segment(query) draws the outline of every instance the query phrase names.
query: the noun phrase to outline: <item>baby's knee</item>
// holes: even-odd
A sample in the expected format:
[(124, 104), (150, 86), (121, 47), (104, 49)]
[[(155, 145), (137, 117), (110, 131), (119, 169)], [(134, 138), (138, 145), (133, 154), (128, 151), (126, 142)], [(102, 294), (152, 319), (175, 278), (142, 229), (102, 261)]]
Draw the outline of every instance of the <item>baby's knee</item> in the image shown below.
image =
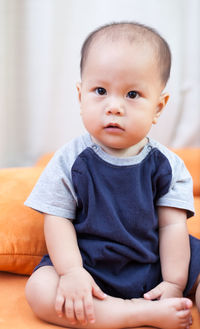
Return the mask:
[(42, 284), (33, 278), (31, 277), (30, 277), (26, 284), (25, 291), (26, 298), (30, 306), (34, 312), (34, 313), (38, 314), (41, 309), (42, 308), (43, 308), (44, 301), (43, 300), (45, 295), (43, 289), (44, 288), (40, 285)]
[(53, 295), (53, 291), (52, 287), (49, 287), (48, 280), (46, 279), (45, 281), (38, 277), (33, 275), (34, 276), (31, 276), (27, 282), (25, 289), (25, 292), (26, 298), (29, 304), (33, 311), (38, 317), (43, 318), (46, 313), (48, 313), (53, 306), (54, 300)]

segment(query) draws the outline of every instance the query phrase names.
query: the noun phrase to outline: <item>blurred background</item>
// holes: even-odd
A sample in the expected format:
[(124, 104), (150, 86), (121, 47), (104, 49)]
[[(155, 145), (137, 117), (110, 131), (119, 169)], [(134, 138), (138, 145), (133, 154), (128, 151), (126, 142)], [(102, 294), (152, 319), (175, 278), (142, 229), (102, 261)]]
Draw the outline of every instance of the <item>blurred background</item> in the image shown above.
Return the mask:
[(157, 125), (153, 127), (150, 135), (165, 145), (172, 147), (191, 147), (200, 146), (200, 11), (200, 0), (69, 0), (0, 0), (0, 167), (8, 167), (32, 165), (44, 153), (53, 151), (84, 131), (79, 114), (79, 107), (75, 85), (80, 80), (79, 71), (80, 51), (83, 41), (92, 30), (103, 24), (115, 21), (135, 21), (149, 25), (157, 29), (170, 45), (173, 57), (171, 77), (166, 89), (171, 95), (170, 100)]

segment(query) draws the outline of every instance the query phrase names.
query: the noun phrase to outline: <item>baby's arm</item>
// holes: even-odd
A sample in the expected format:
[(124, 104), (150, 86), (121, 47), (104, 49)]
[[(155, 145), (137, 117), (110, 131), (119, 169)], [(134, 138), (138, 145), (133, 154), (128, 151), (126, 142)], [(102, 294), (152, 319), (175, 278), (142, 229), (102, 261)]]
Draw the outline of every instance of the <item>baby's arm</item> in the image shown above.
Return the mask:
[(178, 297), (182, 296), (183, 291), (186, 285), (188, 277), (188, 272), (190, 257), (190, 249), (189, 238), (186, 221), (186, 211), (181, 209), (166, 207), (158, 207), (159, 229), (159, 240), (160, 258), (163, 282), (143, 296), (147, 299), (156, 299), (172, 297)]
[(72, 223), (66, 219), (49, 215), (45, 215), (44, 231), (48, 251), (55, 268), (60, 278), (55, 299), (55, 306), (58, 316), (63, 316), (63, 313), (72, 324), (79, 322), (82, 324), (89, 322), (93, 323), (95, 320), (93, 305), (93, 300), (92, 295), (100, 299), (104, 299), (105, 295), (96, 284), (90, 274), (83, 268), (82, 259), (78, 246), (75, 229)]

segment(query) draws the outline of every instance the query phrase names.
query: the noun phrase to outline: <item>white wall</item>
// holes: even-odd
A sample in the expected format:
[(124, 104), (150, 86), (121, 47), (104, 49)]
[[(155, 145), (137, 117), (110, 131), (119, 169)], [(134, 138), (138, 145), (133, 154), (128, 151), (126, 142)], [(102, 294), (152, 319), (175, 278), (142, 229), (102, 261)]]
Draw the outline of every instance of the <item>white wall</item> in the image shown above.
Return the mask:
[[(171, 98), (158, 124), (152, 131), (151, 135), (166, 145), (181, 146), (187, 145), (189, 138), (180, 145), (180, 135), (176, 144), (177, 124), (181, 122), (180, 115), (180, 106), (182, 106), (182, 89), (184, 82), (183, 70), (185, 63), (185, 43), (184, 34), (188, 8), (199, 0), (100, 0), (0, 0), (0, 131), (0, 166), (10, 166), (31, 164), (44, 152), (53, 151), (70, 139), (84, 131), (80, 118), (75, 84), (79, 79), (80, 48), (87, 34), (100, 25), (114, 21), (133, 20), (155, 27), (167, 40), (172, 50), (173, 61), (171, 78), (166, 89), (170, 92)], [(189, 146), (200, 145), (199, 134), (189, 144)], [(195, 12), (199, 18), (196, 7)]]

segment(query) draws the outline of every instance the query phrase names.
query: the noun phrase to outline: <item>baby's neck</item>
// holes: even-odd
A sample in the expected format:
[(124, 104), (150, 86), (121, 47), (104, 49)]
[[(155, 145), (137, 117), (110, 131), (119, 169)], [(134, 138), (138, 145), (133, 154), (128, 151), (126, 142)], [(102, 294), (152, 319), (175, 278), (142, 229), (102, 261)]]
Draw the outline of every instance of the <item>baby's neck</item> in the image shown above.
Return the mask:
[(93, 138), (96, 144), (100, 145), (104, 152), (105, 152), (113, 156), (121, 158), (125, 158), (129, 157), (134, 156), (140, 153), (144, 147), (148, 142), (148, 138), (145, 137), (143, 140), (136, 144), (128, 148), (123, 149), (113, 148), (108, 147), (100, 143)]

